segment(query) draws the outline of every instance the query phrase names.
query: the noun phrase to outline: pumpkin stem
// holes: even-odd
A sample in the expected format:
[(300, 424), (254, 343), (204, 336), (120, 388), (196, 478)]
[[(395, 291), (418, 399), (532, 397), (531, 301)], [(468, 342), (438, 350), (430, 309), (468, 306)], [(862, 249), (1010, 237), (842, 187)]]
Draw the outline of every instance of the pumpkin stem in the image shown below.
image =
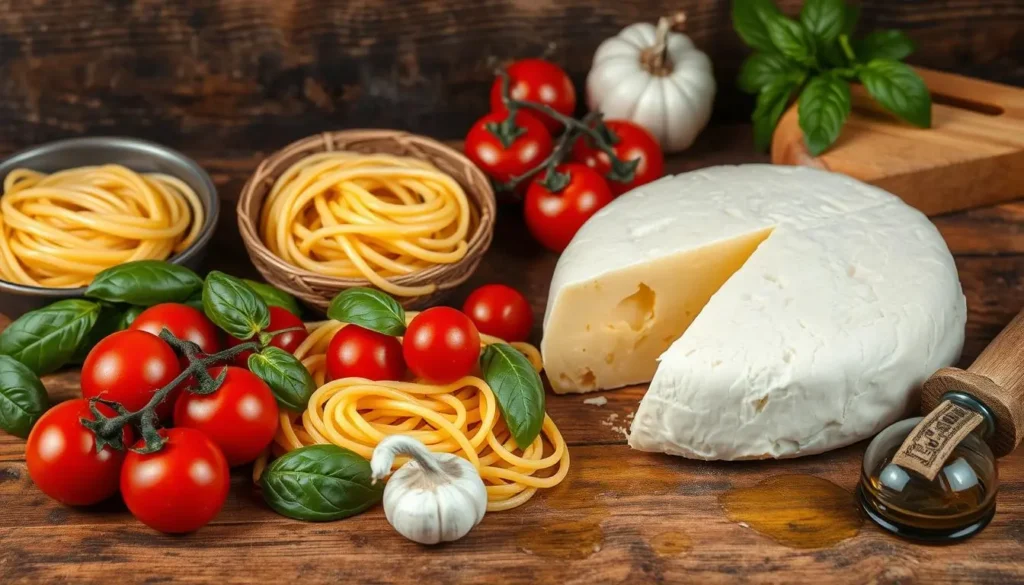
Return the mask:
[(665, 16), (660, 18), (656, 27), (654, 45), (644, 50), (641, 56), (641, 62), (645, 69), (653, 75), (660, 76), (665, 76), (672, 72), (673, 66), (667, 54), (668, 42), (668, 35), (673, 29), (680, 28), (686, 21), (686, 14), (682, 10), (671, 16)]

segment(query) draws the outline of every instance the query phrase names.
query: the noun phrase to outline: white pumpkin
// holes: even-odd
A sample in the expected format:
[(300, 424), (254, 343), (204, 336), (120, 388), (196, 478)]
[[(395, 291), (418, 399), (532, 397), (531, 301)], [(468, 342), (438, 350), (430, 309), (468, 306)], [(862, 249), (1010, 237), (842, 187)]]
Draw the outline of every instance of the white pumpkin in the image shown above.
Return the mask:
[(716, 87), (710, 60), (685, 34), (670, 32), (673, 25), (681, 24), (685, 17), (681, 15), (662, 18), (656, 27), (647, 23), (636, 23), (625, 28), (615, 37), (605, 40), (597, 49), (587, 81), (587, 98), (590, 111), (601, 111), (606, 119), (627, 119), (644, 126), (657, 138), (665, 151), (672, 152), (688, 149), (710, 118)]

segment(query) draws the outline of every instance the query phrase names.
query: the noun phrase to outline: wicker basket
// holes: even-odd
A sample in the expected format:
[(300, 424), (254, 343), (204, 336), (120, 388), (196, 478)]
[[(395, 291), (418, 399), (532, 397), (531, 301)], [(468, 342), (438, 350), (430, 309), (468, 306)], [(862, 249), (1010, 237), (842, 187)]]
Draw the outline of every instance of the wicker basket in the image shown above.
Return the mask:
[(251, 260), (266, 280), (275, 286), (294, 295), (313, 308), (325, 311), (334, 295), (347, 288), (372, 286), (367, 280), (320, 275), (295, 266), (274, 255), (259, 238), (258, 225), (263, 202), (280, 174), (300, 159), (315, 153), (338, 150), (366, 153), (384, 153), (411, 157), (427, 161), (451, 176), (461, 185), (470, 201), (473, 212), (466, 256), (456, 264), (436, 265), (414, 273), (390, 278), (396, 284), (413, 286), (434, 283), (438, 288), (430, 295), (398, 298), (407, 308), (421, 308), (437, 302), (451, 290), (467, 280), (476, 268), (491, 243), (495, 218), (495, 197), (490, 182), (481, 170), (459, 152), (433, 139), (398, 131), (384, 130), (349, 130), (319, 134), (293, 143), (265, 159), (243, 188), (237, 207), (239, 229)]

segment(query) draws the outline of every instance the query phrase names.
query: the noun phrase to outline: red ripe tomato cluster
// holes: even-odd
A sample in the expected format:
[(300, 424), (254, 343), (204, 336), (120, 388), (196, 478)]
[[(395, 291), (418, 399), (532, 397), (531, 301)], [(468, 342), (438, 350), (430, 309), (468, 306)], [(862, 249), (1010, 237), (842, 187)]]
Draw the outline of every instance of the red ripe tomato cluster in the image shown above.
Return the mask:
[[(62, 403), (46, 412), (33, 429), (27, 441), (26, 456), (30, 476), (45, 494), (68, 505), (89, 505), (107, 499), (119, 490), (128, 508), (137, 518), (154, 529), (169, 533), (190, 532), (203, 526), (216, 516), (228, 495), (229, 467), (252, 462), (269, 446), (277, 429), (279, 410), (272, 392), (265, 382), (245, 368), (245, 360), (208, 369), (210, 376), (226, 375), (222, 384), (210, 395), (198, 395), (183, 390), (195, 380), (187, 379), (156, 408), (157, 415), (173, 428), (159, 431), (167, 442), (161, 450), (149, 454), (117, 450), (108, 445), (97, 451), (95, 435), (81, 424), (79, 420), (94, 420), (88, 401), (93, 397), (115, 402), (134, 412), (146, 406), (155, 393), (180, 376), (188, 361), (157, 335), (166, 328), (179, 339), (196, 343), (204, 354), (214, 354), (225, 347), (218, 328), (200, 311), (184, 304), (166, 303), (144, 310), (127, 329), (105, 337), (90, 351), (83, 364), (81, 377), (82, 397)], [(300, 319), (282, 308), (270, 307), (270, 333), (296, 327), (301, 329), (274, 336), (270, 344), (292, 353), (307, 336)], [(123, 443), (139, 450), (145, 443), (125, 427)], [(101, 403), (96, 408), (109, 417), (116, 413)], [(233, 338), (226, 341), (230, 347), (243, 343)]]
[[(510, 117), (502, 95), (502, 81), (499, 77), (493, 83), (490, 96), (491, 112), (474, 123), (467, 134), (464, 147), (466, 155), (498, 184), (505, 183), (533, 174), (533, 180), (520, 183), (516, 190), (523, 197), (525, 221), (530, 232), (542, 245), (556, 252), (562, 251), (587, 219), (619, 195), (664, 175), (664, 158), (659, 144), (652, 134), (642, 127), (628, 120), (609, 120), (604, 122), (612, 137), (611, 148), (617, 158), (624, 161), (638, 161), (633, 178), (626, 182), (611, 179), (612, 164), (608, 154), (602, 150), (586, 135), (575, 138), (568, 155), (569, 162), (561, 161), (555, 171), (568, 176), (568, 183), (554, 191), (544, 182), (543, 163), (558, 149), (555, 137), (564, 130), (562, 121), (546, 113), (525, 107), (517, 110), (512, 127), (503, 124)], [(576, 94), (571, 79), (558, 65), (542, 59), (524, 59), (512, 63), (505, 70), (509, 79), (509, 97), (515, 100), (546, 105), (562, 116), (571, 118), (576, 108)]]
[(354, 325), (344, 326), (330, 341), (326, 356), (327, 379), (332, 380), (346, 378), (363, 378), (371, 380), (404, 380), (408, 371), (418, 378), (440, 384), (452, 383), (472, 372), (480, 355), (481, 333), (501, 338), (507, 341), (522, 341), (528, 338), (533, 324), (532, 310), (524, 297), (514, 289), (503, 285), (484, 285), (470, 294), (462, 311), (447, 307), (430, 308), (416, 315), (409, 324), (402, 339)]

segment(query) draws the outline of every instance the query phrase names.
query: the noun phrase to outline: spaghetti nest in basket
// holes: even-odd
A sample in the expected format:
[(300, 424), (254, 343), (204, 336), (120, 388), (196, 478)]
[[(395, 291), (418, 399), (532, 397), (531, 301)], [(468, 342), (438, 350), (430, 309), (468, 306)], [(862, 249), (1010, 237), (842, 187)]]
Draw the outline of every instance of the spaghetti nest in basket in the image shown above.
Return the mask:
[[(525, 450), (518, 447), (502, 419), (494, 393), (484, 379), (470, 375), (448, 385), (398, 381), (372, 381), (356, 378), (346, 378), (325, 383), (325, 354), (331, 339), (345, 324), (335, 321), (309, 324), (310, 335), (295, 353), (313, 376), (318, 388), (311, 398), (307, 409), (301, 414), (282, 411), (279, 429), (271, 446), (275, 456), (308, 445), (330, 443), (347, 448), (367, 459), (371, 458), (374, 447), (388, 435), (403, 434), (416, 438), (434, 452), (454, 453), (470, 461), (478, 470), (487, 487), (489, 511), (507, 510), (521, 505), (534, 496), (538, 489), (553, 487), (562, 481), (568, 472), (570, 460), (567, 446), (554, 422), (546, 414), (540, 435)], [(511, 343), (540, 371), (542, 367), (540, 354), (534, 346), (524, 343)], [(254, 466), (254, 478), (259, 478), (266, 464), (265, 456)], [(482, 345), (503, 342), (497, 338), (481, 335)], [(409, 312), (406, 320), (411, 320), (417, 313)], [(396, 469), (407, 460), (403, 459), (395, 463)]]
[(469, 250), (467, 241), (475, 214), (462, 187), (450, 176), (428, 163), (417, 159), (380, 154), (368, 155), (335, 151), (310, 155), (294, 163), (275, 182), (263, 205), (259, 225), (260, 238), (273, 254), (296, 267), (325, 276), (365, 279), (380, 289), (396, 296), (409, 297), (431, 294), (437, 285), (405, 286), (393, 283), (389, 279), (406, 275), (437, 265), (453, 264), (463, 259)]

